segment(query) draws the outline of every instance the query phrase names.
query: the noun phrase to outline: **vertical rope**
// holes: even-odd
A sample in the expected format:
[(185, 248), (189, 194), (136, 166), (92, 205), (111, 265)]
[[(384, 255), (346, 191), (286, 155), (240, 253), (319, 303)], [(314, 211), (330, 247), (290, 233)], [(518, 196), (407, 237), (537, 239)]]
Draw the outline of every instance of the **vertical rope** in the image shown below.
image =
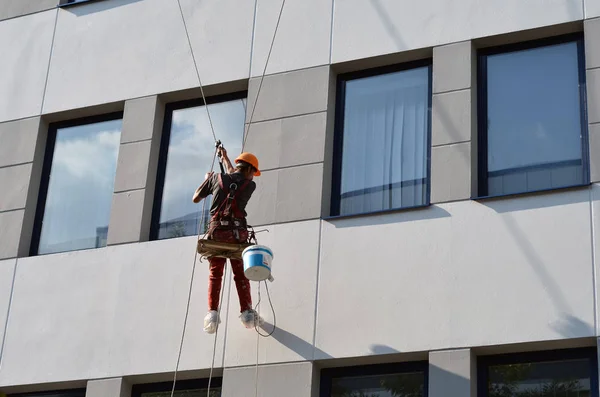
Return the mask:
[[(178, 354), (171, 393), (171, 397), (175, 396), (174, 395), (176, 385), (178, 370), (179, 369), (182, 352), (189, 313), (189, 309), (190, 305), (195, 272), (198, 254), (196, 246), (195, 251), (193, 264), (191, 273), (186, 307), (182, 332)], [(197, 241), (202, 233), (205, 217), (206, 200), (203, 200), (203, 203), (201, 217), (201, 225), (198, 229)], [(213, 171), (218, 149), (216, 147), (211, 166), (211, 172)], [(213, 350), (213, 364), (215, 353), (213, 348)], [(215, 346), (216, 344), (216, 337), (217, 333), (215, 333)], [(220, 312), (221, 301), (220, 300), (219, 311)], [(212, 367), (211, 372), (212, 374)]]

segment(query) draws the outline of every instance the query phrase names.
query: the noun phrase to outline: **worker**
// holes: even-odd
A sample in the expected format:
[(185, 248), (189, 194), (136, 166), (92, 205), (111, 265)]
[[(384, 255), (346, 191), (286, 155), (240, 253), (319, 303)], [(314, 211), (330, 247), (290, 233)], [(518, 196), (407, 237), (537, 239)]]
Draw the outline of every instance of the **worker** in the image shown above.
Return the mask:
[[(212, 193), (212, 203), (210, 209), (211, 218), (208, 229), (208, 238), (219, 242), (239, 244), (248, 242), (249, 234), (247, 228), (245, 208), (256, 187), (253, 177), (260, 175), (258, 160), (252, 153), (242, 153), (236, 159), (233, 167), (225, 149), (221, 145), (217, 151), (226, 172), (216, 174), (212, 172), (205, 174), (205, 181), (194, 193), (193, 202), (197, 203)], [(208, 289), (208, 312), (204, 320), (204, 331), (210, 334), (215, 333), (220, 321), (218, 310), (222, 280), (226, 259), (212, 256), (209, 260), (210, 267)], [(258, 325), (262, 324), (262, 320), (252, 306), (250, 283), (244, 274), (243, 261), (230, 259), (240, 305), (241, 321), (246, 328), (253, 328)]]

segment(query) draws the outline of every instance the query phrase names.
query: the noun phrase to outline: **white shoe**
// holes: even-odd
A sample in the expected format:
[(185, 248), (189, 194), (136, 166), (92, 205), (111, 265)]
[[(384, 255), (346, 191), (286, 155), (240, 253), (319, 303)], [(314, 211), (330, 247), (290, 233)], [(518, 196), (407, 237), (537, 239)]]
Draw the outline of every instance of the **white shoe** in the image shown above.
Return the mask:
[(246, 328), (251, 329), (256, 327), (257, 326), (262, 326), (264, 322), (263, 318), (259, 316), (257, 312), (255, 310), (251, 309), (243, 312), (242, 313), (240, 317), (242, 323)]
[(214, 334), (217, 329), (219, 323), (220, 325), (220, 320), (218, 312), (214, 310), (210, 310), (207, 314), (204, 319), (204, 331), (209, 334)]

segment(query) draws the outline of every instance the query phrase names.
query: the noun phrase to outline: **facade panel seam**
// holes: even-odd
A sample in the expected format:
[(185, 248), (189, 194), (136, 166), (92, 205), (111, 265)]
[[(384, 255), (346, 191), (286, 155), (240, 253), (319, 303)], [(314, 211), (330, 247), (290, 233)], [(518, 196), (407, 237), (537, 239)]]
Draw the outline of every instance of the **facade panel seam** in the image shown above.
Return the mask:
[(43, 112), (48, 84), (51, 65), (53, 53), (55, 38), (59, 13), (59, 8), (56, 8), (56, 13), (55, 17), (53, 33), (51, 43), (50, 51), (47, 68), (45, 81), (42, 96), (42, 101), (40, 109), (39, 114), (42, 114)]
[(29, 162), (24, 162), (11, 164), (5, 165), (0, 165), (0, 169), (8, 168), (13, 167), (21, 166), (31, 164), (34, 162), (32, 161), (27, 161)]
[[(281, 120), (299, 117), (318, 114), (324, 113), (328, 113), (326, 109), (317, 111), (305, 113), (297, 114), (286, 116), (274, 118), (271, 118), (257, 121), (253, 121), (251, 124), (253, 125), (267, 122)], [(245, 122), (245, 123), (246, 126), (251, 123)]]
[(318, 304), (320, 284), (320, 272), (321, 258), (322, 236), (323, 222), (324, 221), (320, 220), (319, 225), (318, 243), (317, 252), (317, 272), (316, 281), (315, 298), (314, 319), (313, 326), (312, 349), (312, 360), (315, 361), (316, 347), (317, 326), (318, 312)]
[(469, 143), (472, 141), (470, 140), (463, 140), (465, 141), (461, 141), (449, 143), (436, 145), (435, 145), (430, 146), (433, 148), (448, 147), (462, 144)]
[(458, 92), (469, 91), (473, 88), (471, 87), (467, 87), (463, 88), (447, 90), (443, 90), (438, 92), (434, 92), (433, 91), (432, 96), (434, 96), (453, 93)]
[[(280, 75), (297, 72), (314, 69), (331, 66), (330, 63), (323, 63), (325, 64), (321, 64), (310, 66), (304, 67), (296, 69), (292, 69), (281, 71), (274, 72), (265, 74), (264, 76), (265, 78)], [(261, 75), (255, 75), (251, 77), (251, 80), (257, 79), (261, 79)]]

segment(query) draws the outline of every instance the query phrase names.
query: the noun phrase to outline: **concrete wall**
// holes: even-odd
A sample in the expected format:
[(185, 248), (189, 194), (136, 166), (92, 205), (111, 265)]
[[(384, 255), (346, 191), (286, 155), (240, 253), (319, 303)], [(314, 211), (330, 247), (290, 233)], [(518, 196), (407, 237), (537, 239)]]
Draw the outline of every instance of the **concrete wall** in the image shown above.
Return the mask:
[[(477, 352), (488, 347), (507, 352), (543, 343), (546, 348), (584, 344), (598, 337), (597, 270), (600, 218), (600, 184), (566, 191), (483, 201), (469, 200), (476, 188), (476, 50), (479, 46), (568, 31), (585, 31), (591, 182), (600, 182), (600, 87), (598, 45), (600, 41), (600, 7), (595, 0), (468, 1), (328, 0), (286, 0), (265, 79), (261, 78), (282, 0), (238, 0), (204, 1), (176, 0), (105, 0), (58, 8), (51, 2), (7, 1), (0, 8), (0, 187), (0, 277), (0, 391), (42, 390), (86, 385), (88, 396), (128, 397), (133, 383), (170, 380), (176, 363), (194, 257), (195, 237), (148, 242), (165, 103), (198, 96), (199, 75), (210, 93), (226, 93), (248, 86), (245, 149), (258, 154), (263, 172), (248, 210), (250, 223), (265, 231), (259, 241), (275, 250), (274, 282), (268, 286), (276, 313), (277, 328), (271, 338), (263, 339), (240, 325), (237, 294), (228, 271), (215, 354), (216, 373), (223, 376), (223, 396), (251, 394), (258, 361), (259, 395), (317, 396), (320, 367), (407, 360), (415, 354), (429, 361), (429, 393), (432, 397), (473, 395)], [(432, 206), (420, 210), (328, 220), (336, 78), (338, 73), (422, 58), (433, 58), (431, 181)], [(48, 123), (124, 109), (123, 126), (107, 248), (28, 258)], [(206, 377), (213, 357), (213, 338), (202, 333), (202, 320), (206, 309), (207, 263), (197, 263), (180, 369), (184, 378)], [(260, 310), (266, 321), (263, 332), (271, 331), (274, 321), (263, 285)], [(258, 301), (257, 285), (253, 284), (253, 300)]]

